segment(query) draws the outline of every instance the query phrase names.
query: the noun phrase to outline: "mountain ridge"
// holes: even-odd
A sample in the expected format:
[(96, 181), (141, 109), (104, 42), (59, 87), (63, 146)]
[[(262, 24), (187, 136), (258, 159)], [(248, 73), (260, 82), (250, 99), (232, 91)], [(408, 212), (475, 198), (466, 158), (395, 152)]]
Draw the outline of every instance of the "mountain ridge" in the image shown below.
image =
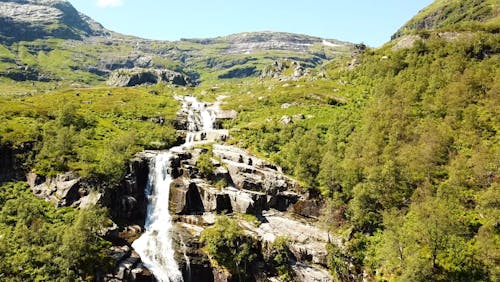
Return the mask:
[[(110, 31), (89, 17), (77, 11), (68, 1), (58, 0), (35, 1), (31, 0), (1, 0), (0, 5), (0, 43), (4, 45), (6, 60), (0, 66), (0, 72), (12, 78), (20, 79), (42, 77), (46, 80), (51, 77), (86, 84), (95, 84), (106, 80), (111, 72), (118, 69), (146, 68), (169, 69), (189, 75), (192, 81), (254, 76), (259, 76), (264, 69), (275, 61), (290, 59), (299, 62), (303, 67), (313, 68), (337, 56), (342, 56), (351, 52), (352, 43), (304, 35), (280, 32), (247, 32), (203, 39), (183, 39), (175, 41), (152, 40)], [(32, 68), (26, 73), (22, 70), (27, 67)], [(44, 57), (50, 57), (49, 61), (45, 62)], [(50, 66), (53, 62), (60, 62), (59, 64)]]
[(436, 0), (433, 3), (421, 10), (411, 19), (395, 32), (391, 39), (396, 39), (402, 36), (410, 33), (421, 32), (431, 30), (435, 30), (448, 31), (453, 30), (490, 29), (497, 32), (500, 28), (500, 21), (498, 17), (500, 14), (500, 2), (493, 0)]

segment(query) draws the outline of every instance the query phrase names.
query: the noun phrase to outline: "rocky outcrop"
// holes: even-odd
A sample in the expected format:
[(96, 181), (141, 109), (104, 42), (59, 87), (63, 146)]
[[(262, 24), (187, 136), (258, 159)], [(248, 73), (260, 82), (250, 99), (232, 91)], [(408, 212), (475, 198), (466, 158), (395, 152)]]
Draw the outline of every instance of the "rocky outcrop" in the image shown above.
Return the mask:
[(109, 208), (112, 219), (120, 226), (131, 226), (133, 225), (144, 226), (144, 222), (147, 208), (147, 201), (145, 193), (145, 188), (147, 184), (149, 171), (149, 161), (152, 156), (152, 153), (146, 151), (138, 154), (131, 160), (129, 162), (126, 175), (119, 186), (106, 189), (102, 197), (101, 203), (105, 206)]
[(9, 78), (15, 81), (28, 81), (26, 80), (35, 81), (48, 82), (54, 80), (56, 80), (48, 74), (39, 71), (38, 69), (26, 66), (19, 66), (15, 67), (12, 67), (0, 72), (0, 76), (4, 76)]
[(184, 86), (190, 84), (190, 79), (186, 76), (174, 71), (166, 69), (153, 69), (136, 68), (132, 69), (120, 69), (112, 73), (108, 79), (107, 84), (111, 86), (122, 87), (127, 87), (145, 84), (155, 84), (160, 82), (169, 83), (176, 85)]
[(204, 227), (200, 227), (206, 223), (197, 218), (192, 222), (188, 222), (190, 218), (188, 217), (181, 220), (174, 224), (173, 240), (176, 252), (175, 257), (183, 274), (184, 281), (211, 282), (220, 281), (214, 273), (213, 274), (214, 269), (207, 255), (201, 249), (202, 245), (199, 240), (200, 234)]
[(304, 65), (304, 63), (299, 63), (298, 61), (288, 60), (283, 60), (279, 61), (276, 61), (271, 65), (265, 68), (262, 72), (261, 77), (264, 78), (273, 78), (278, 79), (281, 81), (297, 80), (309, 74), (310, 72), (310, 68), (314, 67), (314, 64), (310, 64)]
[(249, 67), (239, 67), (228, 70), (227, 72), (218, 76), (219, 79), (243, 78), (255, 76), (258, 76), (262, 73), (258, 70), (257, 70), (255, 66), (251, 66)]
[[(303, 273), (304, 278), (297, 281), (331, 281), (331, 276), (322, 268), (317, 265), (326, 267), (326, 259), (327, 253), (326, 248), (326, 244), (330, 242), (339, 244), (340, 240), (312, 223), (300, 218), (291, 216), (284, 213), (270, 210), (263, 212), (260, 219), (261, 223), (258, 227), (242, 220), (240, 223), (245, 229), (256, 237), (265, 242), (272, 242), (279, 237), (284, 237), (288, 238), (290, 249), (297, 261), (293, 268), (298, 274)], [(309, 280), (307, 274), (304, 274), (309, 272), (318, 274), (313, 276), (324, 277), (328, 277), (330, 280)]]
[(81, 198), (89, 195), (90, 191), (83, 183), (81, 179), (72, 173), (68, 172), (63, 174), (59, 174), (54, 177), (45, 179), (31, 172), (27, 176), (27, 180), (34, 194), (39, 197), (55, 204), (60, 207), (67, 206), (78, 205)]
[(152, 275), (146, 267), (142, 263), (139, 256), (136, 252), (132, 250), (130, 246), (115, 246), (110, 248), (108, 255), (114, 260), (115, 264), (115, 270), (105, 276), (104, 281), (109, 282), (121, 282), (125, 281), (148, 282), (152, 282), (156, 281)]
[(177, 178), (173, 181), (170, 191), (170, 208), (173, 213), (181, 215), (192, 214), (200, 214), (204, 212), (233, 212), (253, 214), (259, 214), (265, 210), (274, 209), (283, 211), (291, 208), (302, 197), (299, 193), (301, 189), (298, 183), (282, 174), (279, 168), (242, 150), (235, 147), (215, 144), (212, 149), (214, 158), (212, 161), (215, 168), (209, 179), (212, 183), (223, 183), (223, 186), (216, 187), (197, 173), (196, 162), (203, 149), (191, 149), (189, 153), (177, 152), (172, 165), (172, 172)]
[(147, 201), (145, 193), (149, 172), (149, 161), (153, 157), (153, 153), (145, 151), (136, 155), (133, 159), (129, 161), (126, 174), (121, 185), (106, 189), (101, 197), (100, 203), (108, 208), (112, 219), (117, 225), (106, 233), (106, 238), (115, 245), (108, 252), (115, 262), (114, 269), (106, 275), (105, 281), (115, 282), (130, 281), (156, 281), (150, 272), (142, 263), (138, 254), (130, 246), (133, 241), (139, 237), (144, 230), (145, 221), (147, 209)]
[(314, 266), (303, 263), (298, 263), (294, 265), (293, 264), (292, 268), (295, 273), (296, 277), (295, 276), (295, 281), (314, 282), (329, 282), (334, 281), (332, 277), (328, 271)]
[(301, 189), (297, 182), (283, 174), (280, 168), (268, 162), (256, 157), (241, 149), (231, 146), (215, 144), (213, 147), (213, 155), (220, 158), (226, 167), (230, 175), (232, 183), (234, 183), (235, 187), (241, 190), (247, 190), (263, 192), (269, 195), (276, 195), (280, 192), (289, 191), (293, 191), (297, 192)]

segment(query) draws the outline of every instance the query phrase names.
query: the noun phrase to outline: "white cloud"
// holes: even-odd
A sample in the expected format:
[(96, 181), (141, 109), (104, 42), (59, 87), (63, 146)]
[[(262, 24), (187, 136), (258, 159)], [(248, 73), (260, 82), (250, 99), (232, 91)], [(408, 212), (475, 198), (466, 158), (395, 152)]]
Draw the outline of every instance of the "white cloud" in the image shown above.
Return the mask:
[(102, 8), (113, 7), (118, 7), (123, 5), (123, 0), (98, 0), (97, 3), (98, 6)]

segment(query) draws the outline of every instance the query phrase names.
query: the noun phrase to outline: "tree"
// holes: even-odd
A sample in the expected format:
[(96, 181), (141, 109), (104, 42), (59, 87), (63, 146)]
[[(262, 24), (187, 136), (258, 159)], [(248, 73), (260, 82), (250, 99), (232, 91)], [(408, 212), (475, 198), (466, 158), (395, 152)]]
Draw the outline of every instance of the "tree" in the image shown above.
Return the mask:
[(200, 241), (204, 244), (205, 248), (209, 254), (219, 265), (228, 269), (233, 274), (238, 275), (240, 280), (244, 277), (247, 272), (249, 264), (255, 259), (257, 255), (255, 241), (253, 238), (245, 234), (242, 228), (238, 226), (237, 221), (224, 215), (219, 217), (213, 226), (204, 230), (201, 234)]

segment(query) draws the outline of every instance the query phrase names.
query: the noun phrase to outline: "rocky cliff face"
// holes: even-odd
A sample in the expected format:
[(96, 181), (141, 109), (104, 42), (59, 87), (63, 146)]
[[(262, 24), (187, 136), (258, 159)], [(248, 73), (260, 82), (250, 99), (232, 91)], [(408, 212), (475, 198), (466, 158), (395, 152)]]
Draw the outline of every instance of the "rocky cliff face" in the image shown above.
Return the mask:
[(190, 78), (184, 75), (177, 72), (165, 69), (153, 69), (136, 68), (132, 69), (121, 69), (116, 71), (112, 73), (107, 82), (108, 85), (120, 87), (133, 86), (145, 84), (155, 84), (160, 82), (169, 83), (176, 85), (185, 86), (190, 84)]
[(392, 37), (393, 40), (405, 35), (415, 33), (415, 31), (434, 30), (439, 29), (442, 31), (452, 31), (458, 28), (461, 31), (467, 30), (464, 23), (474, 24), (470, 26), (477, 26), (492, 20), (500, 14), (500, 3), (497, 1), (478, 1), (474, 0), (462, 1), (456, 1), (438, 0), (422, 10), (395, 33)]
[(340, 47), (348, 45), (349, 43), (336, 40), (326, 40), (321, 38), (310, 36), (280, 32), (262, 31), (260, 32), (248, 32), (230, 35), (222, 37), (202, 39), (183, 39), (181, 40), (208, 46), (218, 44), (227, 44), (227, 47), (221, 52), (228, 54), (249, 54), (259, 51), (282, 50), (302, 52), (308, 52), (313, 45), (317, 44), (332, 47)]
[[(170, 188), (170, 205), (171, 213), (176, 215), (175, 231), (177, 235), (174, 239), (179, 264), (182, 268), (186, 278), (190, 270), (196, 269), (196, 272), (191, 272), (192, 277), (209, 277), (209, 281), (224, 281), (229, 278), (220, 273), (211, 271), (211, 265), (206, 255), (200, 249), (199, 235), (204, 229), (214, 223), (217, 213), (257, 215), (261, 223), (257, 226), (244, 220), (239, 220), (239, 225), (263, 244), (274, 241), (278, 237), (287, 237), (290, 241), (290, 247), (296, 260), (292, 267), (296, 273), (298, 281), (331, 281), (330, 274), (318, 265), (326, 266), (326, 243), (339, 241), (309, 219), (318, 213), (320, 206), (316, 205), (312, 208), (306, 195), (298, 183), (282, 174), (280, 169), (272, 164), (238, 148), (219, 144), (214, 144), (212, 149), (214, 170), (209, 176), (201, 176), (195, 165), (200, 155), (206, 153), (206, 149), (194, 148), (184, 151), (178, 152), (172, 161), (172, 174), (175, 178)], [(310, 207), (309, 213), (304, 212), (305, 218), (299, 213), (305, 210)], [(228, 184), (216, 187), (221, 181)], [(256, 272), (262, 273), (262, 269)]]

